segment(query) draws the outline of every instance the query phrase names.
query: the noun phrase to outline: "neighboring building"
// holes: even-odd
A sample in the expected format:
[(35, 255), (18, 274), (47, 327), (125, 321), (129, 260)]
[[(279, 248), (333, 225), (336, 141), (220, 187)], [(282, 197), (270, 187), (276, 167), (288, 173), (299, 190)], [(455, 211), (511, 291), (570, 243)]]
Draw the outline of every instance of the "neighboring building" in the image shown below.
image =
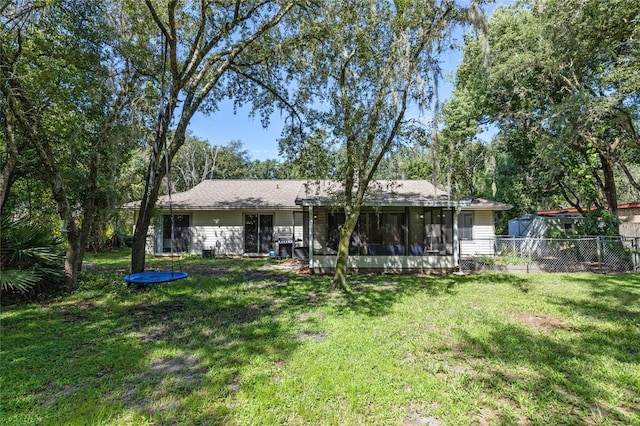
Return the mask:
[[(308, 257), (311, 272), (324, 272), (334, 268), (338, 241), (338, 230), (344, 221), (344, 211), (335, 205), (341, 189), (340, 185), (331, 181), (257, 180), (206, 180), (190, 190), (172, 195), (174, 250), (194, 254), (265, 256), (271, 255)], [(422, 180), (374, 181), (369, 200), (363, 208), (350, 245), (349, 268), (356, 270), (412, 270), (453, 269), (457, 266), (459, 247), (467, 254), (493, 254), (494, 216), (495, 212), (510, 209), (510, 205), (474, 198), (454, 199), (428, 182)], [(168, 196), (158, 198), (157, 207), (161, 214), (150, 229), (147, 242), (147, 254), (171, 253), (171, 225)], [(137, 213), (140, 202), (125, 205)]]
[(527, 214), (517, 218), (509, 220), (508, 227), (508, 235), (517, 238), (547, 238), (555, 236), (557, 234), (565, 234), (570, 233), (576, 230), (579, 223), (584, 220), (583, 216), (578, 214), (562, 213), (548, 213), (540, 214)]
[[(619, 234), (626, 237), (640, 238), (640, 202), (636, 202), (632, 203), (618, 204), (618, 217), (621, 221), (619, 229)], [(540, 211), (537, 213), (541, 215), (546, 214), (578, 214), (577, 209), (573, 208), (564, 209)]]

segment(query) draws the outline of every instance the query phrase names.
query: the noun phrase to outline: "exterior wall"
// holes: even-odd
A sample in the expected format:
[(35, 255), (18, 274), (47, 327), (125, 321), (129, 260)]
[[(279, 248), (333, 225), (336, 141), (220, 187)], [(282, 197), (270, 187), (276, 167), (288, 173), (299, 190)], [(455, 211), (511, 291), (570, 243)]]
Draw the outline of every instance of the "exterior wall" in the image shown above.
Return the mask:
[(634, 209), (628, 208), (630, 209), (624, 209), (618, 210), (618, 216), (623, 223), (640, 223), (640, 208)]
[(156, 244), (155, 241), (155, 229), (154, 225), (150, 225), (148, 233), (146, 239), (145, 249), (145, 253), (153, 255), (155, 253), (154, 249)]
[[(414, 255), (400, 256), (367, 256), (349, 255), (348, 268), (354, 271), (374, 270), (391, 272), (412, 271), (454, 270), (456, 266), (456, 256), (449, 254), (445, 255), (414, 253), (409, 249), (409, 253)], [(328, 247), (327, 241), (328, 209), (314, 207), (314, 254), (311, 259), (310, 267), (313, 271), (322, 273), (334, 270), (336, 258), (335, 252)], [(462, 253), (469, 255), (482, 254), (493, 255), (495, 232), (493, 211), (473, 211), (473, 240), (461, 241)], [(407, 210), (408, 216), (408, 228), (407, 241), (410, 248), (412, 244), (423, 244), (424, 233), (423, 226), (423, 220), (420, 216), (423, 212), (422, 208), (412, 207)]]
[(215, 250), (215, 255), (242, 255), (244, 246), (243, 223), (244, 216), (242, 211), (223, 211), (197, 211), (192, 213), (192, 236), (191, 254), (201, 254), (203, 250)]
[(619, 234), (628, 237), (640, 237), (640, 209), (625, 209), (618, 211), (618, 217), (620, 218), (621, 222), (619, 229)]
[(473, 212), (472, 240), (460, 240), (460, 251), (461, 256), (470, 255), (494, 255), (494, 250), (495, 228), (493, 211), (478, 210)]
[(279, 238), (286, 239), (294, 238), (298, 245), (303, 245), (302, 243), (306, 244), (303, 233), (304, 232), (303, 211), (296, 212), (288, 211), (284, 212), (276, 212), (274, 219), (274, 241)]
[[(302, 211), (295, 212), (295, 226), (294, 221), (294, 212), (290, 210), (282, 211), (264, 211), (219, 210), (213, 211), (174, 212), (174, 214), (188, 214), (190, 218), (191, 241), (189, 254), (202, 254), (204, 250), (211, 250), (217, 255), (239, 256), (244, 254), (244, 220), (245, 214), (274, 214), (274, 230), (273, 237), (275, 242), (279, 238), (288, 238), (295, 237), (301, 244), (303, 240), (303, 215)], [(146, 254), (156, 254), (155, 249), (158, 245), (157, 240), (162, 241), (155, 233), (155, 226), (150, 226), (149, 233), (147, 237)]]
[[(308, 238), (303, 235), (305, 227), (303, 211), (258, 211), (221, 210), (214, 211), (175, 212), (175, 214), (190, 214), (191, 234), (190, 254), (200, 254), (205, 250), (211, 250), (217, 255), (225, 255), (236, 256), (244, 254), (244, 214), (274, 214), (274, 242), (279, 238), (288, 239), (295, 237), (297, 247), (308, 245)], [(455, 256), (446, 255), (389, 256), (349, 256), (349, 267), (354, 270), (381, 269), (387, 271), (414, 270), (453, 269), (456, 265)], [(494, 217), (492, 211), (473, 211), (473, 240), (460, 241), (461, 255), (494, 255)], [(310, 266), (318, 271), (331, 270), (335, 264), (335, 251), (329, 248), (327, 242), (328, 208), (314, 207), (314, 228), (313, 245), (315, 253)], [(408, 213), (409, 226), (408, 233), (408, 244), (420, 239), (422, 234), (420, 215), (422, 208), (409, 208)], [(151, 225), (146, 248), (148, 254), (154, 254), (156, 243), (155, 228)]]

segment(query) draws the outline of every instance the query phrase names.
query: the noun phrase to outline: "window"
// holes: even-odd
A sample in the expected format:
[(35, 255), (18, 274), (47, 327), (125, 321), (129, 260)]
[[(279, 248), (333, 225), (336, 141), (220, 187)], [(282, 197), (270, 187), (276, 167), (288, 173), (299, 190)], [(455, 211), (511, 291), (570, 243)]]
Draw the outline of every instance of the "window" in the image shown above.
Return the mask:
[(459, 240), (473, 240), (473, 212), (461, 212), (458, 217), (458, 232)]

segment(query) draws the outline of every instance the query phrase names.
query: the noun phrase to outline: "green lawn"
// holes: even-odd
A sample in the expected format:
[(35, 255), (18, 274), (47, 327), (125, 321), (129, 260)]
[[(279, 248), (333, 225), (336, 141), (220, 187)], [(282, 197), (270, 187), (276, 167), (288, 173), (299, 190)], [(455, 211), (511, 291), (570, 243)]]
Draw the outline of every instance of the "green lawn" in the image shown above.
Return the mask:
[[(5, 306), (1, 310), (0, 423), (13, 425), (42, 424), (244, 424), (340, 424), (421, 425), (510, 424), (640, 424), (640, 275), (603, 275), (491, 274), (460, 276), (422, 276), (364, 275), (351, 277), (352, 293), (329, 292), (330, 277), (303, 275), (281, 269), (285, 264), (272, 260), (182, 260), (182, 268), (191, 274), (189, 279), (138, 290), (127, 287), (121, 279), (129, 259), (113, 255), (90, 258), (77, 294), (41, 304)], [(152, 260), (149, 267), (162, 267), (163, 260)]]

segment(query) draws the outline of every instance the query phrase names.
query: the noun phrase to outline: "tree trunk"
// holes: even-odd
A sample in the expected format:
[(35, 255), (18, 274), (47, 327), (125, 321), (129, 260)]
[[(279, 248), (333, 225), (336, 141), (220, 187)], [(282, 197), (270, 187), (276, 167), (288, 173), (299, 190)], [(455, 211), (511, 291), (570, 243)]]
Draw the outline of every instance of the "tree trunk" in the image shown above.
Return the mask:
[(340, 229), (340, 237), (336, 261), (335, 272), (332, 283), (332, 289), (348, 290), (347, 279), (346, 280), (348, 258), (349, 254), (349, 244), (360, 213), (360, 208), (356, 208), (349, 212), (349, 214), (345, 216), (345, 223)]
[(31, 113), (37, 109), (32, 107), (27, 97), (23, 95), (22, 88), (16, 85), (16, 87), (1, 86), (6, 97), (12, 115), (27, 137), (29, 142), (35, 149), (43, 165), (60, 218), (67, 224), (67, 239), (68, 245), (65, 260), (64, 272), (66, 289), (71, 292), (77, 289), (77, 280), (78, 276), (77, 267), (79, 252), (79, 233), (66, 192), (64, 181), (55, 160), (51, 144), (45, 133), (41, 131), (39, 116), (27, 116), (26, 112)]
[[(147, 232), (153, 217), (160, 190), (161, 184), (168, 171), (166, 166), (172, 164), (173, 159), (178, 151), (184, 144), (188, 125), (197, 108), (189, 108), (183, 107), (179, 121), (170, 144), (166, 145), (166, 141), (170, 120), (177, 105), (176, 101), (178, 89), (173, 88), (171, 100), (160, 115), (154, 146), (154, 153), (147, 172), (145, 189), (134, 231), (134, 238), (132, 247), (131, 266), (131, 273), (143, 272), (145, 267), (145, 249)], [(160, 156), (160, 149), (166, 146), (166, 150)]]
[[(159, 115), (151, 160), (146, 175), (145, 189), (134, 231), (131, 260), (131, 273), (139, 273), (144, 271), (145, 267), (145, 255), (146, 237), (154, 212), (160, 189), (162, 179), (166, 172), (164, 156), (160, 156), (160, 149), (166, 146), (167, 133), (171, 116), (175, 107), (175, 103), (170, 103), (163, 108), (162, 107)], [(169, 156), (168, 161), (169, 165), (173, 157), (166, 149), (164, 155)], [(176, 144), (176, 138), (174, 134), (174, 140), (171, 145)], [(181, 129), (177, 128), (176, 134)]]
[(64, 266), (65, 286), (68, 292), (74, 292), (78, 287), (78, 264), (82, 261), (81, 257), (80, 240), (80, 233), (75, 221), (72, 220), (67, 223), (67, 247), (65, 257)]
[[(146, 240), (149, 227), (155, 211), (155, 205), (157, 201), (160, 187), (159, 183), (150, 184), (149, 180), (147, 180), (144, 196), (140, 208), (134, 231), (133, 240), (131, 260), (131, 272), (136, 273), (143, 272), (145, 268), (145, 254)], [(162, 176), (156, 176), (158, 182), (162, 180)], [(157, 172), (162, 174), (162, 170)]]
[(96, 200), (98, 189), (98, 172), (100, 156), (98, 152), (94, 152), (92, 156), (89, 171), (87, 190), (84, 203), (84, 210), (82, 222), (82, 228), (79, 234), (78, 252), (77, 256), (77, 271), (82, 271), (82, 267), (84, 255), (85, 254), (90, 234), (93, 227), (96, 222), (96, 215), (97, 211)]
[[(604, 154), (600, 154), (601, 168), (603, 172), (603, 192), (609, 208), (609, 211), (613, 217), (618, 217), (618, 203), (617, 190), (614, 173), (613, 165)], [(616, 233), (619, 233), (619, 225), (617, 221), (611, 225), (614, 225)]]
[(4, 112), (6, 123), (6, 139), (8, 154), (8, 158), (2, 170), (0, 177), (0, 212), (3, 211), (5, 202), (8, 198), (12, 181), (12, 176), (19, 159), (19, 152), (16, 143), (13, 123), (13, 119), (10, 112), (5, 105)]

